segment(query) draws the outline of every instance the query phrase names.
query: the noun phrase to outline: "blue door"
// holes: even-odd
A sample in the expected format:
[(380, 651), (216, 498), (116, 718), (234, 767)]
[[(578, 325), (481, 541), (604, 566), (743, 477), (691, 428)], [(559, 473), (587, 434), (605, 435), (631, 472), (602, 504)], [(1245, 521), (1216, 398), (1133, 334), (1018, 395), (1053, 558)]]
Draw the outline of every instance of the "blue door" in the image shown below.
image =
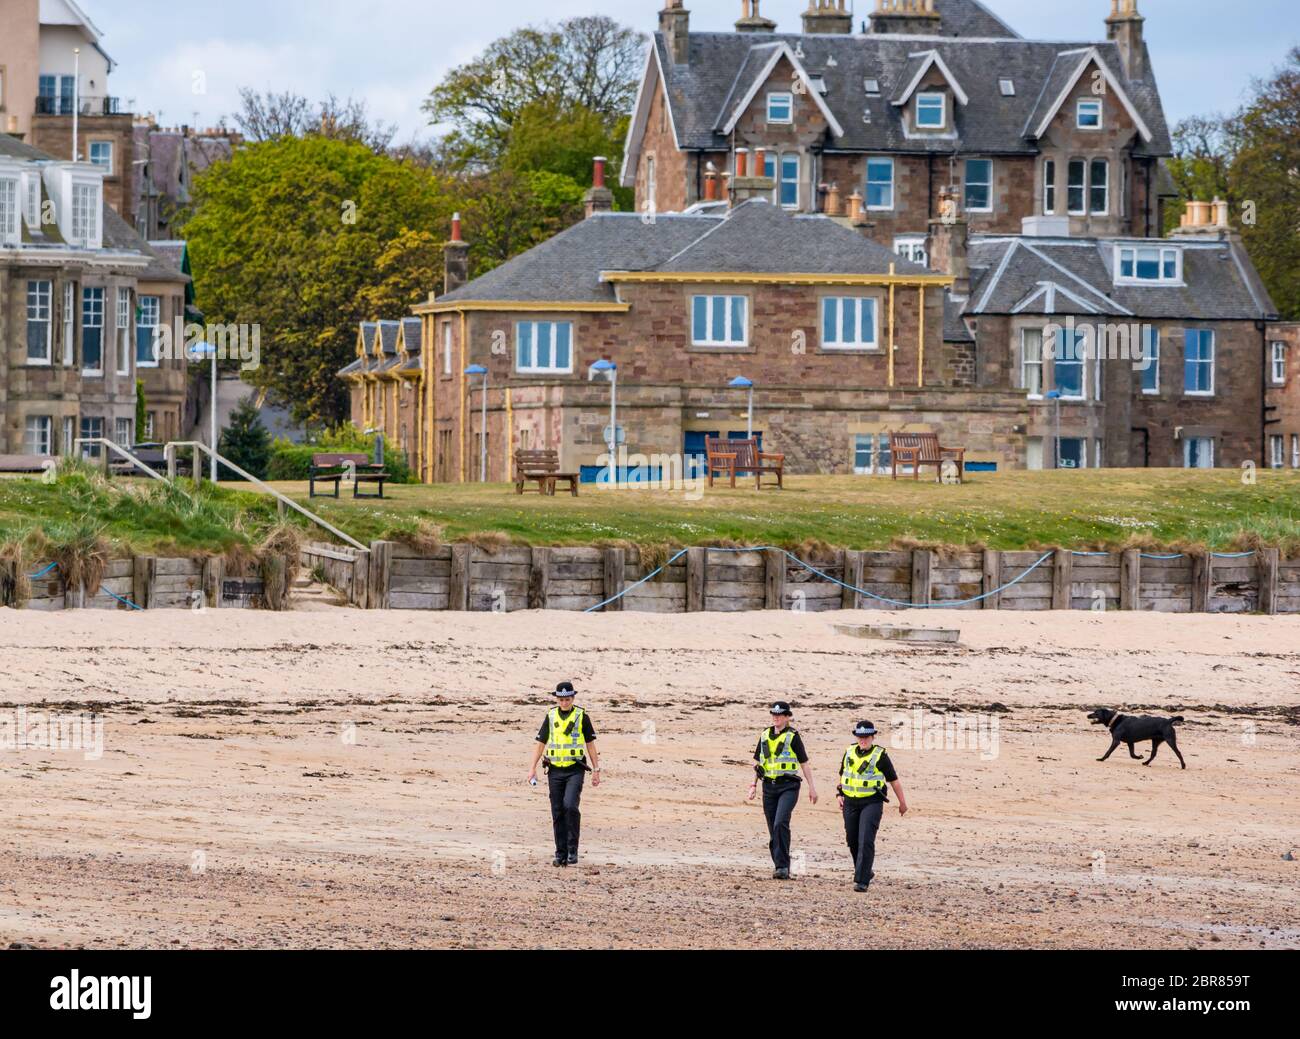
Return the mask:
[(705, 441), (707, 437), (717, 437), (721, 434), (717, 431), (707, 432), (686, 431), (684, 437), (683, 464), (686, 476), (691, 477), (704, 471), (707, 457)]

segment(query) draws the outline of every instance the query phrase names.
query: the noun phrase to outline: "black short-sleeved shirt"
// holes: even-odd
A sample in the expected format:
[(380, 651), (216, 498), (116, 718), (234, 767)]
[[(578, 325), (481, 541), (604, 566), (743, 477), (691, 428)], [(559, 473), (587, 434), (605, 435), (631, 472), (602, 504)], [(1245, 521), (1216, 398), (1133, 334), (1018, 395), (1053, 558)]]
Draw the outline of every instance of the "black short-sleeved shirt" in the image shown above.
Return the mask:
[[(582, 726), (584, 740), (589, 743), (595, 741), (596, 735), (589, 713), (584, 710)], [(550, 712), (548, 711), (542, 723), (537, 736), (537, 741), (544, 744), (549, 743), (550, 733)], [(579, 760), (572, 765), (561, 766), (549, 763), (550, 768), (566, 769), (585, 766), (586, 759), (584, 754)], [(561, 721), (568, 721), (576, 707), (567, 712), (560, 710), (559, 715)]]
[[(877, 764), (877, 768), (884, 776), (888, 783), (892, 783), (898, 780), (897, 772), (886, 750), (883, 750)], [(878, 801), (888, 802), (887, 788), (881, 788), (878, 792), (864, 798), (856, 798), (852, 800), (863, 803), (872, 803)], [(842, 778), (848, 755), (847, 747), (842, 756), (839, 774)], [(841, 785), (837, 782), (837, 793), (842, 793)]]
[[(763, 739), (772, 732), (770, 726), (759, 739), (756, 744), (753, 757), (756, 762), (755, 771), (757, 776), (765, 782), (782, 783), (801, 782), (801, 777), (796, 773), (789, 773), (774, 779), (767, 779), (764, 775), (762, 764), (763, 756)], [(809, 761), (801, 736), (797, 730), (789, 729), (793, 734), (791, 748), (800, 764), (805, 764)]]

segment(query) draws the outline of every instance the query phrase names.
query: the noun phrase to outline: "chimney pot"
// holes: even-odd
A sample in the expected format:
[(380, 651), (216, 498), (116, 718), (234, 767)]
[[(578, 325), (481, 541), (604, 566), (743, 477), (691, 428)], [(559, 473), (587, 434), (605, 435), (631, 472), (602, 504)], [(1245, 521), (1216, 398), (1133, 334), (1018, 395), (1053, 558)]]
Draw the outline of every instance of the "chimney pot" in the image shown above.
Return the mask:
[(737, 148), (735, 154), (735, 174), (737, 178), (742, 178), (747, 176), (747, 166), (748, 154), (746, 149), (742, 148)]
[(463, 242), (462, 231), (461, 214), (458, 212), (453, 214), (452, 220), (451, 241), (455, 243), (459, 243)]
[(596, 156), (593, 160), (593, 188), (605, 188), (605, 170), (607, 159), (602, 156)]

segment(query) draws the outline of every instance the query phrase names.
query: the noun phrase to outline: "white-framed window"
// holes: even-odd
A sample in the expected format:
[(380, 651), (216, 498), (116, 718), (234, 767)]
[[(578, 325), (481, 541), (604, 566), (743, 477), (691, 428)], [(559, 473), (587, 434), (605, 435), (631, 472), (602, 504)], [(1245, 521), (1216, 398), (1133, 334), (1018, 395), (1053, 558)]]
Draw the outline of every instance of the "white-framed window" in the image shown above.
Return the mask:
[(894, 161), (890, 158), (869, 158), (867, 162), (866, 177), (866, 203), (868, 210), (883, 211), (894, 209)]
[[(80, 420), (80, 439), (85, 440), (100, 439), (104, 438), (104, 419), (100, 417), (89, 417), (83, 416)], [(103, 449), (101, 443), (82, 444), (82, 457), (87, 458), (99, 458)]]
[(969, 212), (990, 212), (992, 208), (992, 159), (967, 159), (965, 165), (965, 209)]
[(1146, 367), (1141, 370), (1141, 389), (1143, 394), (1152, 395), (1158, 394), (1160, 390), (1160, 363), (1161, 343), (1159, 330), (1155, 326), (1145, 325), (1142, 328), (1142, 356)]
[(447, 321), (442, 324), (443, 340), (443, 374), (447, 376), (452, 375), (453, 356), (452, 339), (453, 333), (452, 326), (452, 322)]
[(1192, 469), (1211, 469), (1215, 467), (1215, 440), (1211, 437), (1192, 436), (1183, 438), (1184, 467)]
[(138, 303), (135, 340), (136, 344), (136, 367), (154, 368), (158, 367), (159, 359), (157, 355), (157, 331), (161, 323), (161, 298), (156, 296), (139, 296)]
[(132, 446), (132, 418), (117, 417), (114, 422), (114, 442), (122, 447), (129, 448)]
[(793, 120), (793, 94), (786, 92), (774, 92), (767, 95), (767, 122), (771, 124), (791, 124)]
[(97, 185), (74, 183), (72, 187), (72, 207), (71, 236), (75, 245), (90, 246), (99, 241), (100, 202), (100, 189)]
[(1087, 164), (1083, 159), (1072, 159), (1068, 161), (1067, 172), (1067, 211), (1069, 215), (1086, 215), (1087, 196), (1086, 186)]
[(765, 166), (764, 175), (775, 182), (774, 201), (785, 209), (797, 209), (799, 205), (800, 185), (800, 157), (796, 152), (777, 156), (769, 155), (765, 157)]
[(1076, 116), (1076, 126), (1080, 129), (1102, 129), (1102, 100), (1084, 98), (1078, 100)]
[(849, 297), (827, 296), (821, 300), (821, 341), (823, 350), (878, 350), (878, 300), (872, 297)]
[(74, 364), (75, 356), (75, 300), (76, 292), (74, 283), (65, 281), (63, 292), (63, 364), (69, 367)]
[(657, 190), (656, 163), (654, 155), (649, 155), (646, 160), (646, 174), (647, 196), (646, 207), (649, 212), (656, 212)]
[(1292, 434), (1290, 440), (1291, 467), (1294, 469), (1300, 469), (1300, 434)]
[(1148, 246), (1117, 246), (1115, 257), (1116, 283), (1136, 283), (1149, 284), (1153, 283), (1182, 284), (1182, 250), (1178, 248)]
[(1086, 335), (1083, 329), (1075, 328), (1072, 337), (1069, 329), (1061, 328), (1058, 332), (1054, 352), (1053, 377), (1055, 390), (1059, 391), (1063, 400), (1083, 400), (1087, 399)]
[(82, 295), (82, 367), (83, 375), (103, 375), (103, 356), (104, 288), (84, 288)]
[(89, 146), (89, 160), (91, 164), (104, 169), (111, 173), (113, 166), (113, 143), (109, 141), (90, 141)]
[(115, 322), (117, 333), (117, 375), (127, 376), (130, 374), (131, 354), (131, 294), (129, 288), (119, 286), (116, 296)]
[(41, 209), (41, 176), (39, 172), (32, 171), (28, 173), (26, 181), (26, 194), (25, 199), (27, 226), (34, 231), (42, 228)]
[(916, 106), (916, 124), (918, 128), (929, 129), (944, 129), (946, 125), (946, 101), (944, 93), (922, 93), (917, 95)]
[(740, 295), (697, 295), (692, 298), (692, 344), (698, 346), (744, 347), (748, 345), (748, 331), (747, 322), (748, 298)]
[(1021, 387), (1027, 390), (1030, 399), (1041, 399), (1044, 391), (1043, 374), (1043, 330), (1026, 328), (1021, 330)]
[(1279, 469), (1284, 468), (1285, 460), (1285, 441), (1283, 435), (1270, 435), (1269, 440), (1269, 462), (1270, 468)]
[(1088, 439), (1083, 437), (1062, 437), (1057, 440), (1057, 469), (1088, 469)]
[(546, 374), (564, 374), (573, 372), (573, 323), (569, 321), (521, 321), (516, 323), (516, 370), (521, 373)]
[(34, 365), (48, 365), (52, 363), (52, 282), (41, 280), (28, 280), (27, 285), (26, 308), (27, 362)]
[(1277, 385), (1283, 385), (1286, 380), (1286, 342), (1276, 341), (1271, 343), (1271, 370), (1272, 382)]
[(1184, 393), (1190, 396), (1212, 396), (1215, 391), (1215, 343), (1213, 330), (1204, 329), (1186, 329), (1184, 362), (1185, 366), (1185, 378)]
[(49, 416), (28, 416), (26, 421), (25, 438), (25, 451), (28, 455), (49, 457), (53, 454), (53, 419)]
[(892, 462), (889, 433), (854, 434), (854, 475), (867, 475), (882, 474), (890, 472)]
[(1001, 95), (1005, 97), (1015, 96), (1016, 92), (1015, 83), (1013, 79), (1004, 77), (999, 79), (999, 87)]
[(1106, 215), (1109, 211), (1109, 164), (1106, 159), (1095, 158), (1090, 161), (1089, 182), (1089, 205), (1092, 215)]
[(928, 265), (927, 246), (927, 239), (925, 235), (914, 234), (895, 237), (893, 241), (894, 252), (907, 260), (924, 266)]
[(0, 244), (9, 245), (17, 244), (20, 239), (19, 218), (19, 182), (17, 177), (0, 177)]
[(70, 416), (63, 419), (62, 428), (61, 454), (66, 457), (71, 457), (74, 450), (74, 441), (76, 426), (76, 419)]
[(1048, 216), (1056, 213), (1056, 160), (1046, 159), (1043, 165), (1043, 213)]

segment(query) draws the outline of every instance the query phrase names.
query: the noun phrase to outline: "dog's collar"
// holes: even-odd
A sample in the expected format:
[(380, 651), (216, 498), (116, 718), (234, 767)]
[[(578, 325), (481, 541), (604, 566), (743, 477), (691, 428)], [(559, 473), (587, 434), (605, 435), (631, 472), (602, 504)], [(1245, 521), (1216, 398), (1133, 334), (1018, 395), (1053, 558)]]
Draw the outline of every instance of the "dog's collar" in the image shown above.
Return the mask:
[(1122, 716), (1118, 710), (1114, 710), (1112, 719), (1107, 725), (1108, 731), (1112, 731)]

